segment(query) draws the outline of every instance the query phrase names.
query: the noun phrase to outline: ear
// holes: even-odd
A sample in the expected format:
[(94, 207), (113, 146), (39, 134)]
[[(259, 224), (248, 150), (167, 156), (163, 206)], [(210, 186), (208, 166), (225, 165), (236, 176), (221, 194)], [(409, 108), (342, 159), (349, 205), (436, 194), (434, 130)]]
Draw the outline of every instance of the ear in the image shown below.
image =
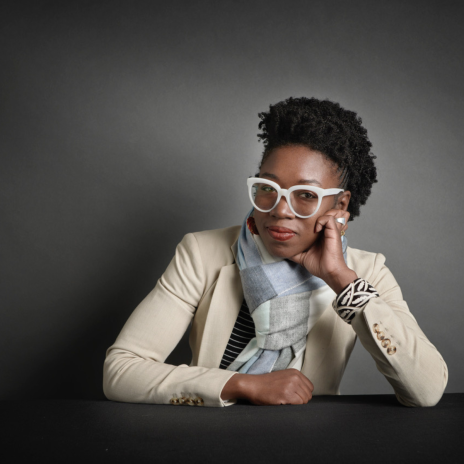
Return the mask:
[(350, 200), (351, 196), (351, 192), (349, 191), (345, 191), (335, 196), (333, 209), (340, 209), (346, 211), (348, 207)]

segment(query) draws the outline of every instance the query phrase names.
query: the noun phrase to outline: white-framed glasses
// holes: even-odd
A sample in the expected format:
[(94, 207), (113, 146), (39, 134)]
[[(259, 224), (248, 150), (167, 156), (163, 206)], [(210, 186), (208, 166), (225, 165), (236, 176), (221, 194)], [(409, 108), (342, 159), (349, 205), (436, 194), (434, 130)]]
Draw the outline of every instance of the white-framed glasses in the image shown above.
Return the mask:
[(297, 185), (293, 186), (288, 189), (282, 189), (277, 183), (267, 179), (253, 177), (247, 179), (248, 190), (250, 199), (254, 207), (262, 212), (269, 212), (275, 208), (283, 195), (286, 199), (291, 210), (297, 217), (304, 218), (308, 218), (316, 214), (321, 204), (323, 197), (337, 194), (345, 190), (337, 188), (323, 189), (318, 187), (306, 185)]

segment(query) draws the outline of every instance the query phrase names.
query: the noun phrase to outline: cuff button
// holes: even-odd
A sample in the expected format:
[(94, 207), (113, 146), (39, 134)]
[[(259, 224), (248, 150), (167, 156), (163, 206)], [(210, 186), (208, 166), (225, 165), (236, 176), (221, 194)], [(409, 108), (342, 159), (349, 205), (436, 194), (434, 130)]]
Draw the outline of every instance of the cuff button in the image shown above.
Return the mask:
[(202, 398), (198, 397), (194, 400), (197, 406), (204, 406), (204, 400)]
[(390, 356), (391, 355), (395, 354), (397, 350), (395, 346), (390, 346), (389, 348), (388, 346), (387, 352)]
[(386, 339), (382, 340), (381, 344), (383, 348), (387, 348), (391, 345), (391, 341), (389, 339)]
[(174, 405), (179, 405), (179, 399), (177, 398), (171, 398), (170, 401), (171, 404)]
[(373, 330), (375, 333), (379, 333), (381, 330), (379, 324), (375, 323), (373, 326)]
[(188, 399), (187, 397), (186, 404), (190, 406), (195, 406), (195, 404), (194, 400), (190, 397)]
[(385, 339), (385, 335), (384, 333), (380, 331), (380, 332), (377, 333), (377, 336), (378, 340), (383, 340)]

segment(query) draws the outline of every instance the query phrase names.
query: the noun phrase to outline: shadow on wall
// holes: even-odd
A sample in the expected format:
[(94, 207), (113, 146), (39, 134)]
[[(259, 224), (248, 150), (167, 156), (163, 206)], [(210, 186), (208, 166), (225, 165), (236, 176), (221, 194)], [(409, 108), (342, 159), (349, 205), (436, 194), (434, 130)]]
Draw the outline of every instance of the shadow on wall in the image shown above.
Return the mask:
[[(145, 233), (145, 239), (137, 242), (137, 249), (144, 250), (129, 262), (123, 263), (118, 268), (106, 269), (105, 282), (105, 286), (96, 286), (89, 295), (87, 288), (82, 293), (86, 292), (85, 299), (91, 302), (91, 308), (86, 308), (87, 312), (98, 316), (85, 320), (76, 318), (76, 323), (70, 335), (64, 339), (48, 341), (49, 351), (39, 359), (31, 349), (29, 371), (20, 378), (10, 379), (9, 388), (3, 391), (3, 398), (10, 400), (21, 399), (62, 399), (66, 398), (100, 400), (105, 398), (102, 387), (103, 365), (107, 348), (112, 345), (130, 314), (155, 285), (172, 256), (177, 242), (171, 237), (165, 237), (166, 232), (159, 233)], [(189, 329), (165, 362), (177, 365), (183, 363), (190, 364), (191, 354), (188, 344)], [(83, 298), (74, 298), (74, 293), (67, 296), (74, 301), (67, 303), (67, 315), (82, 315)], [(127, 242), (128, 247), (134, 247), (133, 238)], [(25, 369), (24, 363), (18, 363), (19, 369)], [(164, 243), (163, 247), (154, 247), (153, 244)], [(41, 330), (38, 326), (37, 333)]]

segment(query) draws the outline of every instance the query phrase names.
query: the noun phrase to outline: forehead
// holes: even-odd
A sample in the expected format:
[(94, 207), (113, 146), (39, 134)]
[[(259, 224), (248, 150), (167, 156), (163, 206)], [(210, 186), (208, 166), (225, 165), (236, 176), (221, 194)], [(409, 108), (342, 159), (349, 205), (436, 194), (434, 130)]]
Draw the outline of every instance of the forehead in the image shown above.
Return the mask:
[[(315, 180), (314, 185), (320, 184), (323, 188), (327, 188), (338, 184), (339, 177), (337, 173), (337, 165), (328, 159), (321, 153), (310, 149), (304, 146), (288, 146), (278, 148), (272, 151), (262, 165), (260, 171), (260, 176), (263, 177), (277, 178), (281, 185), (288, 184), (297, 184), (304, 180)], [(264, 175), (269, 173), (270, 176)]]

